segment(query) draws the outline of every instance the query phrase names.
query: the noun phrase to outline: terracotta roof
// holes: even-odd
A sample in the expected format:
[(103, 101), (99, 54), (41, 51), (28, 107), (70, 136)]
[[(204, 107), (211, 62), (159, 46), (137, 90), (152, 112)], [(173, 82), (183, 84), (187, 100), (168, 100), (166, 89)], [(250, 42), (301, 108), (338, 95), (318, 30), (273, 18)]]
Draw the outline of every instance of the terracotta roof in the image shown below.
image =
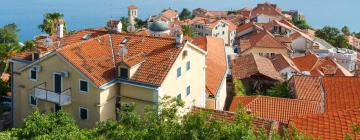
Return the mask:
[[(206, 109), (195, 107), (192, 108), (192, 113), (197, 113), (201, 111), (208, 113), (210, 121), (211, 120), (224, 121), (230, 123), (234, 123), (236, 120), (236, 115), (234, 112), (222, 111), (218, 110)], [(268, 134), (273, 127), (274, 122), (272, 120), (268, 120), (263, 118), (255, 117), (253, 121), (253, 125), (257, 128), (259, 129), (261, 128), (265, 129)], [(274, 128), (277, 129), (281, 129), (282, 126), (277, 126), (280, 128)]]
[(334, 140), (343, 140), (347, 134), (348, 134), (354, 138), (354, 136), (358, 138), (360, 137), (359, 133), (354, 133), (352, 126), (356, 124), (356, 125), (360, 125), (360, 111), (357, 107), (356, 109), (350, 109), (337, 111), (321, 114), (309, 115), (296, 117), (292, 118), (290, 124), (296, 127), (298, 132), (305, 134), (312, 137), (313, 139)]
[(280, 71), (288, 67), (290, 67), (297, 71), (297, 72), (301, 72), (300, 71), (294, 63), (290, 58), (282, 54), (277, 54), (272, 58), (271, 59), (272, 63), (277, 71)]
[(282, 11), (279, 7), (278, 8), (276, 4), (273, 4), (265, 2), (266, 3), (259, 4), (254, 8), (253, 8), (251, 12), (251, 16), (255, 16), (263, 14), (264, 15), (276, 16), (280, 16), (284, 17), (283, 13), (282, 15)]
[(249, 22), (249, 23), (244, 24), (237, 27), (236, 31), (239, 32), (241, 32), (247, 30), (251, 28), (253, 28), (254, 24), (253, 22)]
[[(290, 50), (289, 46), (287, 46), (283, 44), (277, 40), (275, 38), (269, 31), (265, 30), (261, 31), (259, 33), (253, 34), (249, 37), (249, 41), (250, 41), (251, 48), (255, 47), (268, 48), (283, 48), (289, 50)], [(242, 48), (241, 50), (242, 52), (246, 51), (246, 50)], [(241, 45), (240, 47), (242, 47)]]
[[(100, 86), (116, 79), (116, 70), (115, 65), (118, 65), (121, 61), (129, 65), (133, 65), (142, 62), (141, 65), (136, 72), (131, 78), (131, 80), (159, 86), (162, 82), (179, 54), (182, 48), (175, 47), (175, 39), (169, 38), (161, 38), (135, 35), (119, 33), (120, 34), (108, 34), (64, 47), (58, 50), (61, 55), (68, 61), (93, 81), (98, 86)], [(124, 57), (124, 61), (118, 53), (120, 49), (120, 44), (125, 38), (129, 41), (123, 46), (128, 49), (128, 53)], [(110, 45), (110, 38), (112, 43)]]
[(295, 64), (300, 70), (301, 71), (307, 71), (311, 73), (311, 75), (315, 76), (326, 75), (346, 76), (352, 76), (352, 74), (345, 69), (343, 68), (331, 59), (327, 57), (323, 58), (319, 58), (319, 57), (312, 53), (309, 53), (304, 56), (295, 58), (292, 59)]
[(246, 110), (249, 111), (256, 116), (267, 119), (274, 120), (287, 124), (289, 119), (296, 116), (311, 114), (321, 113), (321, 110), (320, 103), (312, 101), (300, 100), (295, 99), (279, 98), (264, 96), (255, 96), (251, 97), (243, 96), (235, 96), (231, 104), (229, 111), (234, 112), (236, 109), (240, 102)]
[(360, 108), (360, 77), (337, 77), (339, 76), (332, 77), (328, 76), (323, 78), (323, 81), (324, 91), (326, 94), (326, 112), (335, 111), (348, 109), (355, 108)]
[(139, 8), (134, 5), (130, 5), (129, 7), (128, 5), (128, 10), (132, 10), (137, 9)]
[(208, 37), (195, 38), (193, 41), (194, 44), (198, 46), (209, 53), (207, 54), (206, 59), (206, 67), (207, 65), (206, 72), (206, 82), (207, 94), (211, 96), (215, 96), (216, 95), (221, 84), (224, 79), (226, 72), (227, 67), (226, 64), (226, 59), (225, 48), (223, 39), (214, 37), (206, 36)]
[(322, 98), (322, 92), (323, 92), (321, 88), (322, 88), (320, 82), (321, 84), (321, 77), (315, 76), (305, 76), (295, 75), (290, 79), (290, 83), (295, 97), (296, 99), (314, 101), (321, 102), (325, 101)]
[(226, 24), (227, 22), (229, 26), (228, 29), (230, 31), (236, 31), (237, 27), (235, 24), (230, 21), (226, 21)]
[(266, 76), (275, 80), (279, 80), (282, 81), (282, 79), (279, 73), (275, 68), (269, 59), (263, 57), (256, 54), (247, 54), (249, 55), (240, 56), (232, 61), (232, 66), (233, 66), (232, 70), (232, 74), (234, 78), (239, 79), (243, 79), (251, 77), (251, 76), (260, 74)]
[(162, 15), (169, 19), (176, 18), (177, 18), (177, 11), (172, 9), (168, 9), (164, 10), (161, 14)]

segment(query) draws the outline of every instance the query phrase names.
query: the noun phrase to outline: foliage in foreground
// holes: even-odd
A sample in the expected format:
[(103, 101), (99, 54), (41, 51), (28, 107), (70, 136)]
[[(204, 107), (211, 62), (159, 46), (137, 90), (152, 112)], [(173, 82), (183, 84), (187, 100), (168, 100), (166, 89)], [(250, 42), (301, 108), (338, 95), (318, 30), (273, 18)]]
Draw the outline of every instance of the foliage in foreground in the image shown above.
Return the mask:
[(277, 82), (279, 83), (275, 83), (275, 85), (271, 87), (266, 91), (266, 95), (269, 96), (275, 97), (286, 98), (291, 98), (291, 95), (290, 90), (288, 86), (288, 82)]
[[(209, 112), (190, 113), (182, 116), (179, 108), (183, 107), (183, 102), (174, 98), (164, 97), (165, 101), (154, 107), (149, 107), (143, 117), (139, 116), (134, 110), (134, 106), (123, 108), (119, 115), (119, 121), (112, 120), (101, 122), (93, 129), (80, 129), (75, 123), (71, 116), (61, 111), (56, 113), (42, 114), (37, 110), (34, 110), (33, 114), (26, 118), (23, 127), (14, 129), (0, 133), (0, 139), (125, 139), (127, 140), (138, 139), (192, 139), (196, 140), (201, 139), (247, 139), (253, 140), (258, 139), (269, 139), (265, 131), (255, 131), (252, 121), (253, 121), (253, 117), (249, 115), (243, 110), (240, 109), (236, 114), (236, 121), (233, 123), (229, 123), (210, 119)], [(287, 133), (284, 138), (274, 132), (272, 139), (289, 139), (290, 135)], [(292, 137), (301, 139), (301, 136), (292, 136)]]

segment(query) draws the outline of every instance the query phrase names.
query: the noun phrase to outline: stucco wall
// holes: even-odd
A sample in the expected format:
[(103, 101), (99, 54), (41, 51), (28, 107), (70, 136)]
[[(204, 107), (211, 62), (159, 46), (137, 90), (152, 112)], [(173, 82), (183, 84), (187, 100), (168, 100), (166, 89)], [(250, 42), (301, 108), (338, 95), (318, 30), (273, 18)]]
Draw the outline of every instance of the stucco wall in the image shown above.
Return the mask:
[[(100, 90), (92, 85), (88, 79), (81, 75), (76, 70), (72, 68), (70, 64), (66, 62), (60, 57), (57, 54), (46, 59), (38, 64), (37, 65), (41, 66), (41, 70), (38, 74), (38, 81), (33, 81), (29, 80), (29, 69), (25, 69), (24, 71), (20, 71), (17, 68), (15, 71), (21, 74), (14, 74), (15, 101), (15, 125), (18, 126), (22, 124), (23, 120), (27, 115), (31, 114), (32, 107), (29, 103), (29, 98), (30, 94), (32, 94), (34, 86), (46, 82), (46, 89), (52, 91), (54, 90), (53, 81), (53, 74), (56, 72), (66, 71), (70, 74), (68, 78), (63, 77), (62, 80), (63, 85), (62, 90), (70, 88), (72, 104), (62, 107), (62, 110), (72, 115), (78, 124), (82, 127), (89, 127), (95, 124), (100, 118), (99, 113), (99, 109), (98, 105), (100, 101)], [(49, 112), (53, 111), (54, 104), (49, 102), (45, 101), (38, 100), (38, 107), (41, 112)], [(89, 93), (80, 93), (79, 88), (79, 81), (80, 79), (89, 81)], [(81, 120), (79, 117), (79, 108), (80, 106), (84, 107), (88, 109), (88, 120)], [(53, 65), (56, 64), (56, 67)]]
[(226, 78), (224, 78), (222, 82), (220, 88), (219, 86), (218, 92), (216, 96), (216, 109), (219, 110), (223, 110), (225, 105), (225, 101), (227, 96), (226, 83)]
[(241, 55), (244, 55), (252, 53), (260, 55), (258, 54), (262, 53), (263, 55), (264, 57), (266, 53), (270, 54), (271, 53), (278, 54), (282, 54), (286, 56), (290, 55), (288, 54), (288, 50), (285, 48), (265, 48), (255, 47), (250, 49), (249, 49), (244, 52), (241, 53)]
[[(164, 97), (166, 95), (173, 97), (177, 97), (178, 94), (181, 93), (181, 98), (185, 103), (185, 107), (189, 107), (193, 105), (200, 106), (205, 104), (205, 99), (200, 99), (203, 97), (202, 94), (205, 93), (205, 55), (193, 48), (188, 46), (185, 46), (179, 56), (170, 70), (163, 83), (160, 90), (160, 97)], [(182, 74), (178, 79), (177, 75), (177, 67), (181, 67)], [(189, 84), (191, 88), (190, 95), (186, 95), (186, 88)], [(188, 72), (186, 69), (186, 64), (189, 60), (191, 64), (191, 68)], [(188, 55), (184, 57), (184, 50), (188, 50)]]

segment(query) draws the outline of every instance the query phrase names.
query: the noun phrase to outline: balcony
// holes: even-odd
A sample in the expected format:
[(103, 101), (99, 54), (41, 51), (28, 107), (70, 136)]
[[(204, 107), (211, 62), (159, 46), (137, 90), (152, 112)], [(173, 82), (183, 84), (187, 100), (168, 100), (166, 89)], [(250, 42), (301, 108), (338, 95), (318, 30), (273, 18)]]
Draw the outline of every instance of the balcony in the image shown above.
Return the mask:
[(35, 98), (47, 101), (58, 104), (58, 105), (63, 106), (71, 104), (71, 88), (64, 90), (60, 93), (55, 93), (57, 92), (51, 91), (46, 89), (46, 83), (44, 83), (34, 87), (34, 92)]

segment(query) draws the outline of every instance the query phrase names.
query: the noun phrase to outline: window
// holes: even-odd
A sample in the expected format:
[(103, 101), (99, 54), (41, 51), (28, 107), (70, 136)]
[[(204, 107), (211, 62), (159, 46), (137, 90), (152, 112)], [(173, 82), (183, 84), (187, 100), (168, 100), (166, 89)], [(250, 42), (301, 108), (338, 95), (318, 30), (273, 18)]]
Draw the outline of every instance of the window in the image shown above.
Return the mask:
[(190, 70), (191, 66), (191, 62), (189, 60), (186, 64), (186, 69), (187, 71)]
[(225, 33), (225, 31), (222, 31), (222, 35), (226, 34)]
[(189, 84), (186, 88), (186, 94), (187, 96), (190, 95), (191, 91), (190, 85)]
[(180, 92), (177, 96), (177, 99), (180, 100), (181, 100), (181, 94)]
[(33, 53), (33, 61), (34, 61), (38, 59), (39, 59), (40, 55), (39, 57), (39, 53)]
[(30, 78), (29, 76), (30, 80), (36, 81), (37, 79), (37, 71), (33, 69), (31, 69), (30, 72)]
[(30, 104), (34, 106), (38, 105), (37, 104), (37, 99), (33, 96), (31, 94), (30, 99)]
[(80, 107), (79, 110), (79, 116), (81, 120), (87, 120), (88, 118), (88, 110), (86, 108), (82, 107)]
[(177, 77), (179, 78), (181, 75), (181, 67), (178, 67), (177, 70)]
[(126, 68), (120, 68), (120, 78), (124, 79), (128, 79), (128, 69)]
[(88, 92), (89, 88), (88, 87), (88, 82), (84, 80), (80, 80), (79, 85), (80, 92)]

